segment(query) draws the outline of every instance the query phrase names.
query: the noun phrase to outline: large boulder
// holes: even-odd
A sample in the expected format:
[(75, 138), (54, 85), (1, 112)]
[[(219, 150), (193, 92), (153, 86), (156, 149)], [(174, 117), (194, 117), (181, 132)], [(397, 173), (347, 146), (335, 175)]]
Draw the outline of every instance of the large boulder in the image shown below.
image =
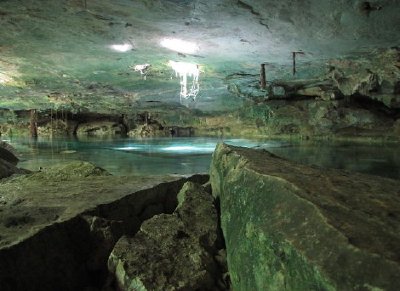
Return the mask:
[(14, 174), (21, 173), (23, 172), (14, 165), (13, 164), (2, 159), (0, 159), (0, 179), (6, 178)]
[(13, 152), (13, 148), (11, 146), (4, 142), (0, 141), (0, 179), (2, 179), (18, 173), (26, 173), (26, 171), (24, 170), (18, 169), (16, 166), (19, 160)]
[(400, 218), (399, 181), (367, 175), (306, 166), (279, 158), (267, 152), (219, 144), (214, 153), (211, 168), (211, 179), (213, 194), (220, 200), (221, 214), (221, 225), (226, 243), (228, 264), (233, 290), (400, 290)]
[[(172, 213), (177, 204), (177, 194), (186, 181), (193, 180), (202, 183), (208, 180), (208, 175), (197, 175), (187, 178), (172, 176), (135, 177), (131, 176), (111, 176), (91, 164), (74, 162), (60, 166), (55, 166), (34, 174), (14, 177), (0, 181), (0, 291), (8, 291), (101, 290), (110, 290), (107, 280), (107, 259), (116, 242), (124, 234), (131, 234), (137, 232), (141, 223), (150, 216), (164, 212)], [(72, 171), (77, 166), (77, 172)]]
[(109, 258), (109, 270), (114, 273), (121, 290), (218, 290), (216, 276), (218, 268), (214, 256), (217, 252), (218, 222), (217, 212), (213, 203), (214, 198), (199, 185), (187, 181), (178, 195), (179, 204), (173, 215), (164, 214), (158, 215), (144, 222), (139, 232), (133, 237), (124, 237), (119, 240)]
[(8, 145), (8, 144), (4, 142), (0, 142), (0, 159), (4, 160), (14, 165), (18, 165), (16, 164), (20, 161), (19, 160), (13, 152), (12, 149), (12, 147)]

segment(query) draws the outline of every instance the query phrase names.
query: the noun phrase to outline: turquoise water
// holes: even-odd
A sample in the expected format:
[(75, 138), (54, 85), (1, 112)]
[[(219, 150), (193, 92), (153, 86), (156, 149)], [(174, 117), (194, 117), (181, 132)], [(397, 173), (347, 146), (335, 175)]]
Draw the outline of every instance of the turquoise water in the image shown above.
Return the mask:
[(27, 169), (34, 170), (70, 160), (82, 160), (91, 162), (107, 170), (115, 175), (150, 175), (173, 174), (187, 174), (208, 172), (212, 153), (217, 142), (224, 142), (235, 145), (256, 148), (264, 148), (279, 156), (306, 164), (327, 167), (336, 168), (388, 177), (396, 179), (400, 179), (400, 148), (396, 145), (367, 145), (344, 143), (329, 144), (295, 143), (273, 140), (224, 139), (210, 138), (200, 138), (167, 138), (145, 139), (114, 139), (110, 140), (88, 139), (84, 140), (72, 139), (40, 139), (36, 140), (24, 139), (15, 139), (7, 140), (19, 151), (21, 161), (19, 166)]

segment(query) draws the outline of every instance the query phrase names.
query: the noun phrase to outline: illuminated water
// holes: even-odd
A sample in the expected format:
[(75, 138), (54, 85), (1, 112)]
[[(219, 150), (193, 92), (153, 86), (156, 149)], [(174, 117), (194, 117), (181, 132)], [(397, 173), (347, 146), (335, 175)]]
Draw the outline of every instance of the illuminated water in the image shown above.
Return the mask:
[(137, 175), (180, 174), (202, 173), (208, 172), (212, 153), (217, 142), (223, 141), (230, 144), (249, 147), (264, 148), (280, 156), (299, 162), (325, 167), (337, 168), (379, 175), (399, 179), (400, 175), (400, 148), (396, 145), (364, 145), (344, 143), (338, 144), (302, 144), (277, 141), (234, 139), (198, 138), (165, 138), (161, 139), (144, 139), (140, 140), (130, 139), (105, 140), (47, 139), (32, 140), (26, 139), (13, 139), (8, 141), (19, 151), (21, 162), (18, 166), (33, 170), (69, 160), (82, 160), (94, 163), (115, 175), (122, 175), (133, 174)]

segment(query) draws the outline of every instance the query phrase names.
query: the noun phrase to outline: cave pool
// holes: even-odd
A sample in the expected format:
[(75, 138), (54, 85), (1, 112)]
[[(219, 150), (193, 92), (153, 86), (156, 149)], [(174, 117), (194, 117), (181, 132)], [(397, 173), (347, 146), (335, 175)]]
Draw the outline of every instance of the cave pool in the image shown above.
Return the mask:
[(395, 144), (372, 144), (343, 142), (327, 143), (295, 142), (275, 140), (256, 140), (232, 138), (188, 137), (186, 138), (154, 138), (138, 139), (128, 138), (110, 139), (88, 138), (83, 139), (73, 138), (50, 138), (29, 139), (17, 138), (3, 139), (15, 147), (18, 152), (20, 160), (19, 167), (35, 170), (71, 160), (81, 160), (91, 162), (105, 169), (114, 175), (151, 175), (203, 173), (208, 172), (215, 145), (220, 142), (253, 148), (263, 148), (279, 156), (295, 161), (311, 165), (341, 169), (382, 176), (396, 179), (400, 179), (400, 147)]

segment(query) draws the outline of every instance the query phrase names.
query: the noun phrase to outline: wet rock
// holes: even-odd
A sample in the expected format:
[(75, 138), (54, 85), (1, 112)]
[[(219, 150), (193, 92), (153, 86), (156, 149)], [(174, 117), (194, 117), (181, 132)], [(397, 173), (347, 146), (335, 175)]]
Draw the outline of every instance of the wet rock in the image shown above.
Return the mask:
[[(184, 183), (192, 178), (202, 184), (208, 180), (208, 175), (197, 175), (187, 178), (165, 176), (155, 177), (116, 177), (108, 175), (99, 175), (98, 170), (94, 165), (72, 163), (59, 167), (30, 175), (19, 176), (0, 181), (0, 286), (2, 291), (14, 291), (37, 290), (45, 291), (62, 290), (112, 290), (112, 283), (108, 279), (107, 258), (115, 243), (122, 234), (133, 235), (139, 228), (143, 213), (150, 215), (160, 214), (160, 211), (173, 211), (177, 204), (177, 193)], [(70, 172), (76, 166), (81, 174)], [(163, 208), (152, 208), (152, 205), (162, 204)], [(43, 177), (48, 174), (49, 178)]]
[(219, 290), (217, 285), (219, 274), (219, 267), (214, 258), (217, 252), (218, 226), (217, 212), (214, 206), (212, 196), (199, 185), (189, 182), (183, 186), (178, 195), (178, 206), (172, 215), (163, 214), (158, 215), (144, 222), (139, 232), (133, 237), (124, 237), (119, 240), (109, 258), (109, 270), (114, 273), (119, 286), (123, 290)]
[(69, 161), (66, 163), (58, 164), (51, 167), (42, 169), (42, 170), (31, 175), (28, 179), (33, 180), (45, 180), (54, 181), (73, 180), (79, 178), (93, 177), (100, 176), (107, 176), (112, 175), (105, 170), (91, 163), (82, 161)]
[(12, 145), (5, 141), (1, 141), (0, 139), (0, 147), (4, 148), (16, 156), (17, 156), (17, 152), (15, 148)]
[(10, 163), (16, 166), (19, 160), (14, 153), (11, 146), (4, 142), (0, 142), (0, 159), (1, 159)]
[(90, 122), (79, 124), (76, 130), (76, 134), (79, 136), (106, 136), (121, 135), (125, 135), (126, 131), (123, 125), (119, 123), (111, 121), (93, 121), (91, 122)]
[(400, 218), (399, 181), (361, 174), (305, 166), (279, 158), (267, 152), (219, 144), (214, 154), (211, 169), (211, 181), (214, 195), (219, 198), (221, 210), (221, 224), (226, 244), (228, 264), (233, 290), (399, 290), (400, 286)]
[(68, 122), (58, 119), (56, 119), (52, 121), (40, 126), (39, 125), (37, 129), (39, 137), (40, 136), (65, 136), (69, 134), (72, 134), (74, 132), (70, 132), (68, 124)]
[(157, 121), (153, 121), (152, 123), (138, 125), (136, 128), (128, 132), (128, 136), (135, 137), (151, 137), (164, 136), (168, 136), (169, 132), (165, 130), (163, 126), (158, 122)]
[(183, 127), (174, 126), (166, 128), (168, 129), (166, 130), (169, 131), (170, 136), (179, 137), (190, 137), (195, 135), (195, 129), (192, 127)]
[(0, 179), (6, 178), (11, 176), (14, 174), (25, 174), (30, 173), (30, 171), (22, 169), (17, 168), (16, 166), (19, 161), (15, 154), (15, 150), (13, 149), (11, 145), (10, 145), (5, 142), (0, 142)]
[(22, 174), (27, 173), (27, 171), (19, 169), (13, 164), (2, 159), (0, 159), (0, 179), (6, 178), (15, 174)]

